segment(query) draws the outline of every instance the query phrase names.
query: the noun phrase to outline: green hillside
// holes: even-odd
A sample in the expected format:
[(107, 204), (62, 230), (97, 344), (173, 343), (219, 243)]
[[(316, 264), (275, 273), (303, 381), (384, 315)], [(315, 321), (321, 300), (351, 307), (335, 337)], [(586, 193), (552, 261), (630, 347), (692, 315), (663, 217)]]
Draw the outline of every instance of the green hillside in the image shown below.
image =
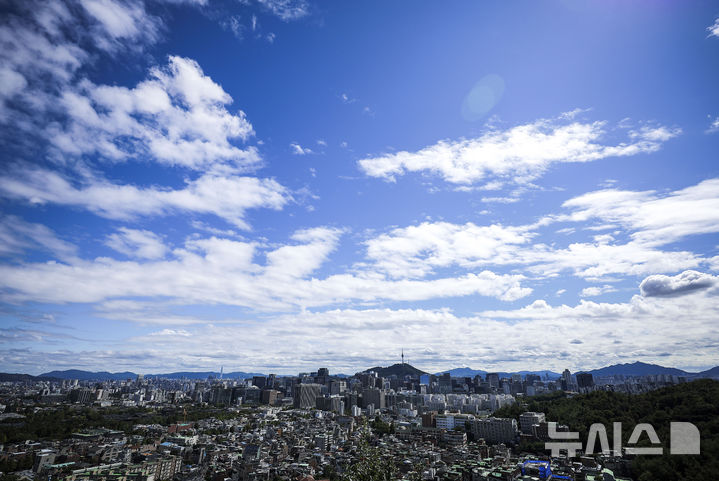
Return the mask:
[[(497, 411), (496, 416), (518, 417), (522, 411), (533, 411), (546, 412), (548, 420), (568, 425), (572, 431), (579, 431), (582, 441), (586, 442), (588, 430), (592, 423), (602, 423), (606, 425), (610, 439), (612, 422), (623, 422), (623, 443), (625, 447), (635, 424), (648, 423), (653, 425), (663, 445), (665, 454), (661, 456), (637, 456), (633, 462), (632, 473), (635, 480), (646, 481), (714, 480), (719, 479), (719, 381), (704, 379), (674, 386), (639, 395), (632, 395), (610, 392), (595, 392), (570, 398), (561, 393), (530, 398), (521, 406), (517, 405)], [(701, 454), (697, 456), (669, 456), (669, 428), (672, 421), (690, 422), (696, 425), (701, 434)]]

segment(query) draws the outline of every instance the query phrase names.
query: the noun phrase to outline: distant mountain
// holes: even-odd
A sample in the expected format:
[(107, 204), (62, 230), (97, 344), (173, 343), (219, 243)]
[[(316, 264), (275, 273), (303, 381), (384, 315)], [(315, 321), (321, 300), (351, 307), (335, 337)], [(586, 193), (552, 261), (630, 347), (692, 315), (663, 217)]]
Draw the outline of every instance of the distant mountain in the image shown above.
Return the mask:
[(137, 374), (130, 372), (123, 372), (113, 373), (102, 371), (104, 372), (93, 372), (74, 369), (69, 370), (59, 371), (53, 371), (39, 375), (42, 377), (49, 377), (68, 380), (99, 381), (133, 379), (137, 377)]
[(33, 382), (45, 380), (51, 381), (52, 380), (57, 380), (57, 378), (53, 378), (44, 376), (34, 376), (26, 374), (0, 373), (0, 382)]
[(380, 377), (387, 377), (395, 375), (401, 378), (407, 375), (420, 376), (427, 373), (416, 368), (406, 363), (398, 363), (387, 367), (375, 367), (368, 369), (363, 372), (373, 371), (377, 373)]
[(473, 377), (477, 375), (484, 377), (486, 377), (487, 371), (479, 370), (472, 369), (468, 367), (461, 368), (456, 368), (436, 373), (434, 374), (438, 376), (447, 373), (449, 373), (451, 377)]
[(701, 372), (693, 375), (693, 377), (698, 378), (706, 378), (715, 379), (719, 380), (719, 366)]
[[(219, 372), (190, 372), (177, 372), (162, 374), (149, 374), (144, 377), (147, 378), (183, 379), (191, 379), (195, 380), (206, 379), (210, 376), (219, 380), (220, 374)], [(223, 379), (244, 379), (251, 378), (254, 376), (266, 376), (263, 374), (258, 373), (236, 372), (235, 372), (221, 374)]]
[[(479, 374), (482, 378), (486, 378), (488, 371), (472, 369), (468, 367), (457, 368), (439, 372), (435, 375), (440, 375), (449, 372), (451, 377), (473, 377)], [(534, 374), (538, 375), (543, 379), (547, 376), (551, 379), (555, 379), (561, 377), (560, 374), (552, 371), (544, 370), (537, 371), (519, 371), (514, 373), (510, 372), (503, 372), (491, 371), (492, 373), (496, 372), (500, 378), (510, 378), (512, 374), (519, 374), (523, 377), (529, 374)]]
[[(691, 378), (708, 378), (719, 379), (719, 366), (699, 373), (693, 373), (674, 368), (639, 362), (623, 364), (618, 364), (584, 372), (588, 372), (597, 377), (602, 377), (618, 375), (638, 377), (652, 375), (673, 375)], [(136, 379), (137, 374), (129, 371), (113, 373), (104, 371), (96, 372), (72, 369), (61, 371), (52, 371), (36, 376), (24, 374), (16, 374), (0, 373), (0, 382), (34, 381), (42, 378), (49, 379), (76, 379), (86, 381), (98, 381)], [(401, 377), (408, 375), (419, 376), (427, 373), (407, 364), (398, 363), (388, 367), (373, 367), (365, 371), (374, 371), (384, 378), (394, 375)], [(220, 378), (220, 372), (196, 372), (189, 371), (160, 374), (149, 374), (144, 377), (149, 378), (184, 379), (201, 380), (209, 377)], [(461, 367), (435, 373), (439, 375), (449, 372), (452, 377), (472, 377), (479, 375), (485, 378), (487, 371)], [(537, 374), (543, 379), (547, 376), (551, 379), (559, 378), (560, 374), (552, 371), (544, 370), (537, 371), (497, 372), (500, 378), (509, 378), (513, 374), (519, 374), (523, 377), (529, 374)], [(264, 374), (238, 371), (223, 374), (223, 379), (246, 379), (255, 376), (264, 376)], [(336, 377), (350, 377), (344, 374), (337, 374)]]
[(669, 368), (654, 364), (649, 364), (641, 362), (633, 362), (635, 363), (617, 364), (589, 371), (582, 371), (591, 373), (595, 377), (615, 376), (618, 375), (640, 377), (640, 376), (659, 375), (692, 376), (694, 374), (675, 368)]
[[(56, 371), (52, 371), (41, 375), (40, 377), (53, 377), (59, 379), (91, 381), (124, 380), (137, 378), (137, 374), (132, 372), (120, 372), (116, 373), (104, 372), (94, 372), (72, 369), (74, 370)], [(165, 374), (149, 374), (144, 377), (149, 378), (182, 379), (194, 379), (192, 380), (206, 379), (211, 376), (215, 378), (220, 378), (220, 372), (174, 372)], [(223, 373), (223, 379), (243, 379), (250, 378), (256, 375), (261, 376), (264, 374), (240, 372)]]

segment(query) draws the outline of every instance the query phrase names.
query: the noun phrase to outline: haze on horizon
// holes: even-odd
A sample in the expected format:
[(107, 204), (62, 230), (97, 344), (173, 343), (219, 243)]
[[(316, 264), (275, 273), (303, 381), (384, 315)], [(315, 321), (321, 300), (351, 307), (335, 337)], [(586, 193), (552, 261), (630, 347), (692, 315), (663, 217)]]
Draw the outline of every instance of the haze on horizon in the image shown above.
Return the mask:
[(288, 374), (325, 368), (346, 374), (398, 361), (401, 348), (412, 364), (430, 372), (467, 366), (488, 371), (591, 369), (634, 360), (697, 372), (719, 365), (719, 171), (716, 157), (719, 135), (719, 10), (708, 3), (659, 1), (435, 2), (338, 2), (303, 0), (10, 0), (0, 16), (0, 156), (0, 371), (35, 374), (62, 369), (140, 373), (218, 370)]

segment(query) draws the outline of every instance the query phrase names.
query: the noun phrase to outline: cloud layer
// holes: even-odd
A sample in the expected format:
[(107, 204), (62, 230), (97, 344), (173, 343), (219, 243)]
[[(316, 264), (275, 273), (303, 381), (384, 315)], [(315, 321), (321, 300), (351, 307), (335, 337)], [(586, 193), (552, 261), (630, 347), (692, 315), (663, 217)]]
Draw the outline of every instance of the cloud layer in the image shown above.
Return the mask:
[(410, 172), (423, 172), (439, 176), (446, 182), (465, 185), (491, 181), (494, 189), (503, 183), (518, 184), (522, 185), (535, 180), (554, 164), (574, 162), (588, 162), (610, 157), (622, 157), (658, 151), (662, 144), (680, 133), (680, 129), (661, 126), (647, 126), (627, 130), (622, 141), (608, 142), (607, 122), (598, 121), (586, 123), (573, 120), (574, 114), (570, 113), (556, 119), (544, 119), (503, 130), (492, 130), (476, 138), (455, 141), (445, 140), (414, 152), (406, 151), (363, 158), (358, 163), (360, 169), (369, 176), (395, 181), (397, 177)]

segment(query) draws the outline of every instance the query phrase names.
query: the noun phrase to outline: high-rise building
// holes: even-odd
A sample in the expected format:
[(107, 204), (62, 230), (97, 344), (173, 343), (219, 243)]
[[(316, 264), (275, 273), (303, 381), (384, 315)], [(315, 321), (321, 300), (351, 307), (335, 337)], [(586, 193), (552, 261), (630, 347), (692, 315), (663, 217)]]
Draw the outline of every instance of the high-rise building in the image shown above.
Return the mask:
[(517, 434), (517, 421), (512, 418), (497, 418), (491, 417), (489, 418), (480, 418), (469, 421), (471, 430), (476, 440), (483, 439), (489, 444), (508, 443), (513, 442)]
[(381, 389), (377, 388), (368, 388), (363, 390), (362, 395), (362, 404), (365, 409), (371, 404), (373, 405), (375, 409), (382, 409), (386, 407), (385, 402), (385, 393)]
[(590, 373), (578, 373), (576, 375), (577, 385), (580, 389), (585, 388), (589, 388), (595, 385), (594, 384), (593, 375)]
[(266, 385), (267, 379), (263, 376), (253, 376), (252, 380), (252, 384), (257, 387), (261, 389), (263, 389)]
[(274, 405), (276, 404), (280, 396), (281, 392), (271, 389), (266, 389), (261, 391), (261, 401), (263, 404)]
[(532, 428), (533, 426), (545, 421), (545, 414), (538, 412), (525, 412), (520, 415), (519, 421), (521, 432), (524, 434), (533, 434)]
[(294, 388), (294, 407), (302, 409), (311, 409), (316, 407), (316, 398), (321, 395), (322, 385), (313, 383), (308, 383), (306, 384), (297, 384)]

